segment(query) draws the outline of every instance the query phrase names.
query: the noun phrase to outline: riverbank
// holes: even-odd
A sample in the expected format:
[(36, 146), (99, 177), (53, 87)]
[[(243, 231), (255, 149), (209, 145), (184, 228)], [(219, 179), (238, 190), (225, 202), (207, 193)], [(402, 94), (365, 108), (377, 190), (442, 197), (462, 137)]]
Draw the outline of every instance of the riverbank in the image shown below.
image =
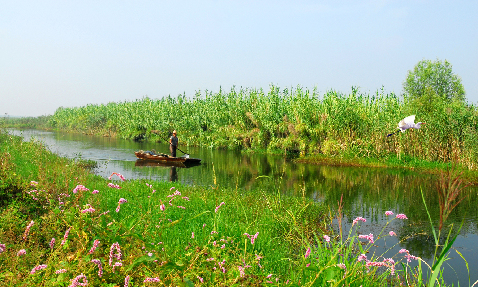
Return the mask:
[[(388, 282), (404, 281), (402, 271), (390, 269), (405, 258), (400, 253), (393, 262), (376, 255), (367, 255), (367, 261), (358, 261), (360, 254), (372, 248), (372, 240), (360, 245), (356, 230), (342, 241), (340, 235), (331, 231), (331, 220), (340, 214), (329, 215), (333, 207), (326, 207), (302, 197), (287, 197), (275, 192), (228, 190), (214, 186), (206, 188), (140, 180), (122, 180), (120, 175), (113, 175), (110, 181), (91, 174), (78, 162), (57, 157), (46, 150), (41, 144), (2, 134), (1, 138), (2, 164), (2, 194), (10, 196), (1, 206), (0, 243), (5, 245), (0, 256), (1, 270), (9, 270), (1, 274), (3, 282), (10, 285), (32, 284), (36, 285), (67, 284), (82, 273), (92, 285), (122, 284), (126, 278), (135, 286), (146, 284), (145, 280), (160, 280), (165, 285), (175, 284), (234, 285), (278, 285), (291, 284), (310, 285), (328, 281), (351, 286), (382, 286)], [(375, 241), (385, 239), (388, 234), (375, 234)], [(365, 262), (378, 262), (376, 267), (365, 266)], [(103, 271), (99, 277), (99, 265)], [(417, 283), (409, 281), (410, 287)]]

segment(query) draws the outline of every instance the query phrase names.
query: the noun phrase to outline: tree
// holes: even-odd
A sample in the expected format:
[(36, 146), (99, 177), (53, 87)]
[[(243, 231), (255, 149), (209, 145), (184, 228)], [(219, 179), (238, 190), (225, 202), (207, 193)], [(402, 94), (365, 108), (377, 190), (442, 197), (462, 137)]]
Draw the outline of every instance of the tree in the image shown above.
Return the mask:
[(426, 60), (422, 60), (415, 66), (413, 70), (408, 71), (408, 74), (403, 86), (405, 93), (405, 97), (407, 97), (411, 100), (426, 101), (430, 94), (434, 94), (435, 95), (443, 100), (452, 100), (465, 101), (465, 91), (459, 76), (453, 73), (451, 64), (447, 61), (442, 62), (437, 59), (436, 61)]

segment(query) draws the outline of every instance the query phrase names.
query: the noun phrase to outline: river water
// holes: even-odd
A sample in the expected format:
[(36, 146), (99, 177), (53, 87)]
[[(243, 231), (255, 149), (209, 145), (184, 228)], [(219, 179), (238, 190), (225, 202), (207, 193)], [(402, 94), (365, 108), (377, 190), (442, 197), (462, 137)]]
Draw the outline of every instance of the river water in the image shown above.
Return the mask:
[[(248, 154), (234, 151), (180, 146), (181, 150), (189, 153), (191, 158), (198, 158), (202, 160), (200, 165), (187, 168), (164, 166), (146, 166), (136, 159), (133, 151), (154, 149), (158, 152), (168, 153), (168, 143), (141, 142), (78, 134), (33, 130), (9, 130), (13, 134), (23, 136), (25, 140), (35, 139), (42, 142), (53, 152), (61, 156), (93, 160), (98, 163), (95, 173), (106, 178), (114, 172), (122, 173), (127, 179), (137, 179), (141, 178), (164, 181), (176, 181), (187, 185), (216, 186), (246, 191), (259, 188), (265, 192), (279, 192), (287, 196), (305, 196), (328, 205), (332, 211), (337, 209), (338, 203), (343, 195), (343, 228), (346, 233), (351, 227), (352, 220), (359, 216), (366, 218), (366, 222), (361, 224), (360, 233), (365, 234), (373, 233), (377, 237), (389, 218), (384, 215), (385, 211), (390, 210), (396, 214), (403, 213), (409, 218), (405, 220), (396, 219), (386, 226), (384, 232), (394, 231), (398, 236), (388, 236), (375, 242), (375, 253), (384, 257), (393, 257), (397, 261), (404, 258), (398, 251), (402, 248), (409, 250), (410, 254), (421, 257), (430, 263), (435, 248), (428, 217), (422, 200), (421, 191), (423, 191), (427, 205), (435, 224), (439, 217), (438, 197), (436, 187), (439, 176), (402, 169), (328, 166), (296, 163), (279, 156)], [(463, 221), (463, 227), (449, 254), (450, 260), (445, 262), (444, 278), (448, 284), (460, 282), (461, 287), (471, 285), (478, 279), (478, 212), (477, 187), (467, 187), (462, 195), (468, 195), (452, 212), (446, 223), (454, 225), (455, 231)], [(469, 272), (463, 259), (459, 254), (463, 255), (468, 264)], [(411, 266), (416, 266), (416, 262), (411, 262)], [(178, 156), (183, 155), (178, 150)]]

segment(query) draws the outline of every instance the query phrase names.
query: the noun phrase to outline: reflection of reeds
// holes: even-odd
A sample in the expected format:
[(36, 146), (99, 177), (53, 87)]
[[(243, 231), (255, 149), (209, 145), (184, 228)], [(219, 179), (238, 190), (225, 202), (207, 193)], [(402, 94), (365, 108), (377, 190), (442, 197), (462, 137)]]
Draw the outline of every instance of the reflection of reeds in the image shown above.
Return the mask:
[(441, 231), (444, 223), (452, 211), (466, 196), (466, 195), (458, 199), (459, 195), (464, 189), (471, 184), (463, 184), (463, 180), (462, 176), (463, 172), (457, 173), (455, 170), (455, 166), (453, 166), (451, 170), (449, 169), (440, 173), (440, 178), (437, 184), (437, 191), (439, 199), (440, 212), (439, 231)]

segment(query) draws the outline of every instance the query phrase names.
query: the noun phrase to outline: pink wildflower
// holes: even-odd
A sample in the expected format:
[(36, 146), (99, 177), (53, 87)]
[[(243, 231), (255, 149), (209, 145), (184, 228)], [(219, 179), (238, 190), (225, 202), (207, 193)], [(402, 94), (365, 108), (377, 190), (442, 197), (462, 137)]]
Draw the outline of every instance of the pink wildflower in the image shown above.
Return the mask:
[(98, 246), (100, 242), (98, 239), (95, 239), (95, 240), (92, 247), (89, 251), (88, 254), (93, 254), (96, 249)]
[(112, 183), (108, 183), (108, 187), (119, 189), (120, 189), (122, 188), (118, 185)]
[(164, 211), (166, 207), (165, 206), (164, 204), (161, 204), (160, 209), (162, 211)]
[(99, 190), (94, 190), (93, 189), (92, 194), (98, 194), (99, 192)]
[(22, 249), (17, 252), (17, 256), (21, 256), (26, 254), (26, 250), (24, 249)]
[[(69, 284), (69, 287), (86, 286), (88, 285), (88, 282), (86, 276), (83, 274), (81, 274), (76, 277), (77, 278), (72, 279), (72, 282), (70, 286)], [(84, 280), (83, 281), (81, 284), (80, 280)]]
[(127, 202), (127, 200), (123, 198), (120, 198), (119, 202), (118, 203), (118, 204), (122, 204)]
[(389, 234), (391, 236), (396, 236), (396, 233), (394, 231), (390, 231)]
[(255, 235), (251, 236), (251, 244), (254, 244), (256, 238), (258, 237), (259, 233), (258, 231)]
[(124, 287), (128, 287), (129, 286), (130, 276), (129, 275), (125, 277), (125, 280)]
[(198, 276), (197, 277), (202, 284), (204, 281), (202, 277)]
[(366, 219), (362, 217), (357, 217), (357, 218), (353, 220), (353, 225), (352, 226), (356, 224), (357, 222), (358, 224), (358, 221), (366, 222)]
[(385, 214), (387, 216), (393, 215), (393, 212), (391, 211), (386, 211)]
[(55, 273), (56, 274), (60, 274), (68, 272), (67, 271), (67, 269), (58, 269), (60, 270), (56, 270)]
[(148, 282), (161, 282), (159, 278), (158, 277), (152, 278), (147, 277), (143, 282), (145, 283)]
[(97, 265), (99, 270), (98, 271), (98, 276), (101, 277), (102, 277), (103, 273), (103, 270), (101, 261), (98, 259), (92, 259), (91, 262), (96, 264)]
[(27, 240), (26, 239), (32, 226), (34, 225), (34, 221), (32, 220), (26, 228), (23, 236), (23, 240)]
[(89, 191), (89, 189), (82, 185), (78, 185), (73, 189), (73, 193), (77, 193), (79, 191)]
[(358, 262), (363, 261), (368, 261), (367, 256), (365, 254), (361, 254), (358, 258), (357, 260)]
[(373, 234), (368, 234), (370, 235), (359, 235), (358, 237), (361, 239), (365, 239), (369, 240), (369, 242), (373, 244), (374, 243), (374, 239)]
[(240, 277), (244, 277), (245, 275), (245, 271), (244, 267), (240, 266), (238, 266), (238, 269), (240, 273)]
[(406, 249), (400, 249), (399, 253), (408, 253), (410, 252)]
[(393, 259), (391, 258), (385, 258), (383, 261), (384, 265), (389, 268), (391, 275), (394, 275), (395, 273), (395, 263)]
[(184, 206), (176, 206), (177, 208), (186, 209)]
[(346, 265), (344, 263), (340, 263), (336, 265), (338, 267), (342, 269), (346, 270)]
[(113, 270), (112, 270), (114, 274), (115, 270), (115, 267), (121, 267), (122, 265), (122, 263), (120, 262), (115, 262), (115, 264), (113, 266)]
[(86, 207), (88, 207), (80, 212), (83, 213), (91, 213), (95, 212), (95, 209), (93, 208), (92, 207), (90, 204), (86, 204)]
[(52, 238), (49, 244), (50, 247), (53, 251), (54, 247), (56, 241), (55, 238)]
[(306, 252), (304, 257), (307, 258), (308, 258), (311, 252), (310, 246), (306, 251)]
[(0, 254), (4, 252), (6, 249), (6, 245), (1, 243), (0, 244)]
[(192, 232), (192, 234), (191, 238), (195, 239), (194, 238), (194, 232)]
[(38, 182), (34, 181), (31, 181), (30, 184), (31, 186), (35, 186), (38, 185)]
[(116, 175), (123, 181), (125, 181), (126, 180), (123, 175), (119, 173), (113, 172), (111, 176), (108, 177), (109, 180), (112, 180), (110, 179), (114, 176), (112, 175)]
[(189, 197), (184, 196), (184, 197), (181, 198), (187, 201), (191, 200), (189, 198)]
[(62, 246), (67, 242), (65, 241), (69, 238), (68, 237), (71, 227), (69, 227), (66, 231), (64, 235), (64, 237), (61, 243), (61, 247)]
[(35, 274), (36, 272), (37, 271), (47, 268), (47, 265), (43, 264), (44, 265), (39, 265), (34, 267), (31, 271), (30, 274)]
[[(109, 265), (111, 266), (113, 262), (113, 259), (115, 259), (119, 261), (121, 261), (122, 254), (121, 253), (120, 247), (118, 243), (118, 242), (114, 243), (113, 243), (110, 249), (109, 261)], [(116, 254), (114, 253), (115, 249), (117, 253)]]
[(401, 219), (408, 219), (406, 215), (404, 214), (398, 214), (397, 213), (396, 218)]
[(219, 208), (223, 205), (225, 204), (225, 202), (221, 202), (215, 209), (215, 213), (217, 213)]
[(326, 242), (330, 242), (330, 237), (328, 235), (324, 235), (323, 238), (324, 238)]

